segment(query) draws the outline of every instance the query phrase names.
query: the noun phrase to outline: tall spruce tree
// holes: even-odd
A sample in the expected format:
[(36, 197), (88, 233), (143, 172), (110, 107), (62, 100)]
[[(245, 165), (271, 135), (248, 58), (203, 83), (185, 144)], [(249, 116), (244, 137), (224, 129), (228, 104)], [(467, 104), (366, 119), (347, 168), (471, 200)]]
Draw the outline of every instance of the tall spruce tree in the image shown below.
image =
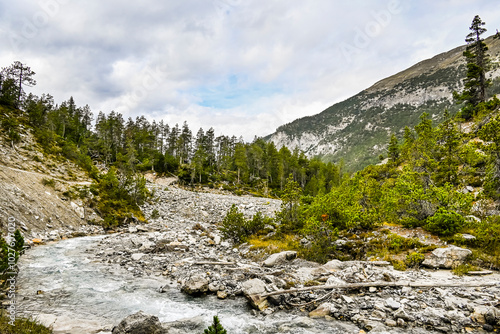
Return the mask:
[(477, 14), (474, 18), (470, 27), (470, 32), (466, 37), (467, 47), (463, 54), (466, 59), (467, 65), (467, 73), (464, 82), (464, 91), (460, 94), (455, 94), (455, 97), (458, 101), (465, 102), (465, 105), (461, 112), (461, 116), (466, 119), (472, 118), (476, 112), (476, 108), (478, 104), (486, 101), (486, 88), (491, 85), (491, 80), (486, 78), (486, 74), (490, 68), (490, 64), (489, 55), (487, 54), (488, 48), (481, 36), (488, 30), (482, 26), (486, 25)]
[(398, 159), (399, 159), (400, 154), (400, 150), (398, 140), (395, 134), (392, 134), (388, 148), (388, 156), (392, 163), (396, 164)]

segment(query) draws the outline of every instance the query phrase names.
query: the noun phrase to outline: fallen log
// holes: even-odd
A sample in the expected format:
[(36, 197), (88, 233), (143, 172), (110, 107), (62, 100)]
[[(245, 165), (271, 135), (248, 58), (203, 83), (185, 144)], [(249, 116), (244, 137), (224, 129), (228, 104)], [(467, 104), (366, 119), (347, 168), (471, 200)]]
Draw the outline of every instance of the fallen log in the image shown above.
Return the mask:
[(192, 264), (195, 265), (234, 265), (237, 263), (235, 262), (219, 262), (203, 261), (199, 261), (201, 262), (196, 262)]
[(474, 282), (455, 282), (451, 283), (423, 282), (364, 282), (360, 283), (350, 283), (334, 285), (320, 285), (308, 287), (276, 291), (263, 294), (258, 297), (265, 298), (269, 296), (308, 291), (317, 290), (347, 289), (353, 288), (374, 287), (412, 287), (416, 288), (439, 287), (484, 287), (500, 285), (500, 282), (486, 282), (482, 283)]

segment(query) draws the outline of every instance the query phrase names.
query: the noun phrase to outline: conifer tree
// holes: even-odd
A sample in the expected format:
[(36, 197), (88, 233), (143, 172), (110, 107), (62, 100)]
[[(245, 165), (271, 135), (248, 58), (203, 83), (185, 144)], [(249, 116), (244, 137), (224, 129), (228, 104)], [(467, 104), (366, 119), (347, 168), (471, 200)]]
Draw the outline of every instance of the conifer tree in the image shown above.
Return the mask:
[(465, 102), (465, 105), (461, 113), (462, 117), (469, 120), (475, 113), (475, 109), (478, 104), (486, 101), (486, 88), (491, 85), (491, 80), (486, 78), (486, 74), (490, 67), (489, 55), (487, 53), (488, 48), (481, 35), (488, 30), (482, 26), (486, 25), (477, 14), (474, 18), (470, 27), (470, 32), (466, 37), (467, 47), (463, 54), (467, 62), (467, 73), (464, 82), (464, 91), (460, 94), (454, 94), (457, 100)]
[(213, 324), (206, 329), (204, 330), (204, 334), (227, 334), (227, 332), (222, 326), (217, 316), (214, 316), (213, 320)]
[(31, 68), (24, 64), (19, 61), (15, 61), (11, 66), (2, 69), (1, 74), (2, 80), (6, 81), (10, 79), (16, 86), (15, 101), (16, 99), (16, 107), (20, 107), (22, 97), (24, 96), (23, 86), (27, 86), (31, 87), (36, 85), (36, 81), (33, 77), (35, 74), (35, 72), (31, 70)]
[(388, 150), (388, 156), (390, 160), (394, 163), (396, 163), (399, 157), (400, 153), (399, 145), (398, 142), (397, 138), (395, 134), (392, 134), (389, 145)]
[(436, 157), (439, 162), (437, 165), (437, 169), (436, 178), (439, 183), (445, 183), (456, 184), (458, 180), (458, 168), (460, 163), (459, 158), (460, 140), (461, 136), (447, 109), (445, 110), (444, 117), (444, 121), (438, 126), (436, 135), (437, 139)]

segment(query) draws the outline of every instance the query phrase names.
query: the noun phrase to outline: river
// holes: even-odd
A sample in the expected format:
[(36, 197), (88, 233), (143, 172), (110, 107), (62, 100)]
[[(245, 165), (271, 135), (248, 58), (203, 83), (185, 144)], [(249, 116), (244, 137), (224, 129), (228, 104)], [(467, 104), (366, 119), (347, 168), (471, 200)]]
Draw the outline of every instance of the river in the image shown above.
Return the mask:
[[(182, 319), (197, 317), (208, 325), (214, 315), (219, 315), (222, 324), (230, 334), (249, 333), (358, 333), (359, 329), (351, 323), (334, 321), (314, 320), (301, 315), (278, 312), (269, 316), (255, 315), (249, 308), (245, 299), (241, 297), (235, 299), (219, 300), (213, 296), (192, 298), (181, 293), (176, 286), (160, 277), (137, 278), (118, 265), (92, 262), (87, 255), (86, 250), (95, 247), (104, 236), (96, 236), (70, 239), (29, 249), (19, 260), (20, 273), (18, 277), (18, 294), (16, 298), (18, 316), (27, 316), (37, 319), (47, 325), (52, 325), (56, 334), (69, 333), (73, 334), (108, 333), (125, 317), (140, 310), (156, 316), (163, 322), (170, 322)], [(159, 292), (160, 286), (166, 286), (164, 294)]]

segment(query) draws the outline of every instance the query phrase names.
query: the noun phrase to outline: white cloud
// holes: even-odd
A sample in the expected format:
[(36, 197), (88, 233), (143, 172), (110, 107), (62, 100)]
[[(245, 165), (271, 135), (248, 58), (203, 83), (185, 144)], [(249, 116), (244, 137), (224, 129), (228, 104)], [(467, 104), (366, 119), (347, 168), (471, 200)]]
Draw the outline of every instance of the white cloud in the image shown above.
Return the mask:
[(256, 135), (266, 135), (282, 124), (301, 117), (318, 113), (330, 105), (355, 94), (381, 79), (424, 59), (462, 44), (473, 16), (478, 13), (486, 22), (489, 32), (493, 33), (500, 18), (500, 10), (494, 0), (478, 2), (451, 0), (442, 2), (426, 1), (408, 3), (400, 0), (339, 2), (335, 1), (263, 0), (189, 0), (125, 2), (116, 0), (102, 2), (58, 0), (0, 0), (0, 66), (7, 66), (15, 60), (26, 62), (37, 74), (38, 86), (32, 91), (51, 93), (58, 102), (73, 96), (78, 104), (89, 104), (94, 112), (114, 110), (123, 113), (125, 118), (144, 114), (176, 124), (187, 120), (192, 129), (214, 127), (218, 133), (242, 135), (249, 141)]

